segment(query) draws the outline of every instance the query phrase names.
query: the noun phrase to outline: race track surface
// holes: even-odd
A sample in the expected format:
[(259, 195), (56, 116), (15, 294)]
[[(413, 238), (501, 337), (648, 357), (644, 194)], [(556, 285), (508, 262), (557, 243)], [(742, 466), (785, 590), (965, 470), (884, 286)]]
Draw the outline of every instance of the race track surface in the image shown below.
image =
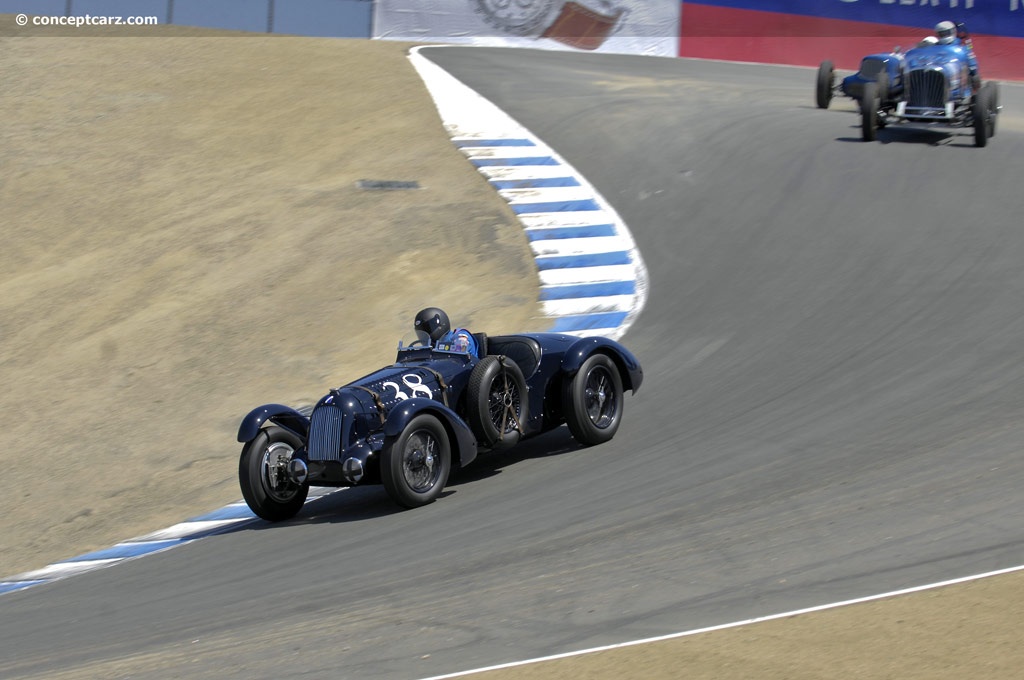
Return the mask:
[[(19, 654), (21, 674), (54, 672), (124, 655), (158, 653), (178, 663), (148, 677), (423, 677), (741, 620), (1024, 564), (1020, 404), (1024, 403), (1024, 230), (1024, 196), (1016, 169), (1024, 153), (1024, 129), (1010, 116), (988, 149), (975, 149), (971, 135), (885, 130), (877, 143), (861, 143), (857, 118), (845, 101), (824, 112), (813, 107), (812, 70), (673, 60), (473, 48), (442, 48), (424, 53), (540, 136), (589, 179), (629, 224), (651, 276), (647, 307), (624, 341), (642, 360), (647, 378), (639, 394), (627, 399), (625, 421), (613, 443), (581, 450), (561, 431), (474, 466), (433, 506), (399, 513), (380, 488), (347, 490), (308, 506), (294, 522), (252, 528), (4, 598), (0, 623), (0, 657)], [(1024, 111), (1024, 90), (1003, 87), (1005, 109)]]

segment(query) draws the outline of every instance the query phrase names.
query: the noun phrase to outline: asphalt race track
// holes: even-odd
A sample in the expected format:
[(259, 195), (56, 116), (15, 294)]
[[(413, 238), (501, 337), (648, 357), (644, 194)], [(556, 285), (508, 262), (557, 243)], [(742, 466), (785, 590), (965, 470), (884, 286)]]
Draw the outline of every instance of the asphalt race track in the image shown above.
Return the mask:
[[(1020, 407), (1024, 400), (1024, 229), (1024, 194), (1017, 169), (1024, 154), (1024, 125), (1008, 115), (988, 149), (975, 149), (972, 135), (883, 129), (877, 143), (863, 143), (852, 106), (840, 100), (827, 112), (813, 108), (813, 70), (677, 60), (459, 47), (424, 52), (545, 140), (589, 179), (627, 222), (650, 271), (648, 306), (623, 341), (643, 360), (646, 379), (640, 394), (627, 399), (625, 423), (613, 443), (582, 451), (561, 431), (476, 466), (452, 485), (443, 500), (413, 512), (398, 512), (379, 487), (344, 491), (310, 505), (295, 522), (254, 527), (3, 598), (0, 656), (26, 659), (25, 673), (86, 666), (95, 660), (151, 651), (178, 653), (188, 666), (167, 669), (165, 676), (402, 678), (423, 677), (758, 617), (1024, 564), (1024, 464)], [(1007, 112), (1024, 110), (1024, 88), (1003, 86), (1002, 101)]]

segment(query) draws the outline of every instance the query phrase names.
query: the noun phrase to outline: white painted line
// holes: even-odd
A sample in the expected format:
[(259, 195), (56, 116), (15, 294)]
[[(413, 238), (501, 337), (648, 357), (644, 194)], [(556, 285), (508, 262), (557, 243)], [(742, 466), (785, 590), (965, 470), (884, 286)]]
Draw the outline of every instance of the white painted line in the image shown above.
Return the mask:
[[(125, 549), (129, 554), (110, 558), (86, 559), (73, 558), (69, 560), (55, 563), (34, 571), (22, 573), (2, 580), (5, 585), (32, 582), (26, 588), (116, 564), (127, 560), (138, 559), (154, 553), (172, 549), (193, 541), (233, 528), (260, 521), (249, 509), (243, 500), (228, 505), (206, 516), (244, 508), (247, 512), (243, 515), (209, 520), (198, 519), (182, 522), (164, 529), (118, 543), (109, 550)], [(323, 487), (310, 487), (307, 503), (348, 488)], [(138, 549), (161, 541), (181, 541), (176, 545), (172, 544), (153, 550), (144, 550), (136, 554), (130, 554), (133, 549)], [(17, 590), (0, 590), (0, 594)], [(100, 554), (109, 552), (101, 549)]]
[(75, 575), (122, 561), (125, 558), (111, 558), (107, 559), (78, 562), (58, 562), (34, 571), (24, 572), (3, 581), (15, 581), (51, 580)]
[(536, 203), (564, 201), (575, 201), (593, 199), (593, 193), (584, 187), (548, 187), (546, 188), (521, 188), (500, 190), (499, 194), (511, 204)]
[(544, 179), (564, 177), (568, 177), (572, 175), (571, 169), (562, 165), (540, 166), (530, 166), (485, 166), (478, 168), (479, 172), (492, 180), (515, 180)]
[(186, 538), (196, 534), (204, 533), (244, 523), (256, 521), (252, 518), (242, 518), (208, 521), (196, 521), (179, 523), (165, 529), (154, 532), (138, 539), (149, 541)]
[(541, 303), (543, 311), (546, 315), (558, 317), (602, 312), (625, 311), (632, 309), (634, 295), (620, 295), (618, 296), (610, 296), (586, 298), (576, 298), (564, 300), (555, 300), (545, 301)]
[(580, 338), (587, 337), (595, 335), (595, 329), (587, 329), (585, 330), (575, 330), (561, 331), (562, 334), (574, 336)]
[[(627, 251), (633, 246), (631, 240), (618, 236), (611, 237), (594, 237), (584, 238), (536, 240), (529, 243), (535, 257), (566, 256)], [(628, 280), (634, 278), (630, 276)]]
[(459, 150), (470, 159), (479, 158), (512, 158), (529, 157), (550, 156), (550, 150), (537, 146), (497, 146), (493, 147), (464, 147)]
[(519, 219), (523, 223), (526, 230), (548, 228), (580, 226), (586, 226), (598, 224), (615, 224), (615, 217), (607, 212), (599, 210), (600, 211), (572, 211), (548, 213), (534, 213), (519, 215)]
[[(350, 487), (332, 487), (310, 486), (308, 494), (307, 501), (329, 495), (341, 491), (347, 490)], [(246, 505), (243, 500), (242, 505)]]
[(632, 265), (610, 265), (606, 266), (587, 267), (572, 269), (559, 269), (545, 270), (538, 273), (542, 286), (559, 285), (566, 285), (578, 283), (592, 283), (612, 281), (627, 281), (632, 280), (633, 269)]
[(740, 627), (784, 618), (889, 598), (1011, 573), (1024, 570), (1024, 565), (1013, 567), (966, 577), (870, 596), (827, 604), (798, 610), (703, 628), (576, 651), (496, 665), (426, 678), (421, 680), (446, 680), (491, 671), (519, 667), (527, 665), (652, 643), (682, 638), (699, 634)]

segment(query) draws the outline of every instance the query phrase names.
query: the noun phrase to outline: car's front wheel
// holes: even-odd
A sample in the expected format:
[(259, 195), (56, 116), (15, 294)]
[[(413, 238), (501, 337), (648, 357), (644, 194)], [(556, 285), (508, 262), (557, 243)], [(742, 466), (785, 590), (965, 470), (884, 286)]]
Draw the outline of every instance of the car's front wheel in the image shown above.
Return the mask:
[(863, 141), (873, 141), (877, 138), (878, 118), (878, 112), (880, 105), (878, 86), (877, 82), (867, 82), (864, 86), (861, 102), (862, 134)]
[(988, 137), (994, 137), (996, 130), (996, 124), (998, 119), (999, 101), (999, 85), (994, 81), (986, 81), (982, 87), (983, 90), (987, 90), (989, 118), (989, 122)]
[(623, 390), (621, 378), (614, 362), (607, 355), (595, 354), (586, 360), (574, 377), (567, 385), (563, 400), (566, 422), (573, 437), (580, 443), (588, 446), (607, 442), (614, 436), (621, 422), (623, 411)]
[(287, 467), (294, 454), (302, 445), (302, 440), (296, 435), (280, 427), (272, 426), (261, 430), (257, 436), (243, 447), (239, 464), (239, 480), (242, 493), (247, 504), (256, 515), (268, 521), (282, 521), (293, 517), (302, 507), (308, 494), (309, 483), (300, 484), (292, 480), (287, 473)]
[(990, 107), (990, 100), (991, 94), (990, 90), (982, 87), (975, 94), (972, 104), (972, 109), (974, 133), (975, 146), (980, 147), (985, 147), (991, 134), (993, 114)]
[(891, 99), (888, 78), (886, 72), (882, 72), (877, 75), (876, 80), (877, 91), (879, 100), (876, 115), (876, 125), (878, 129), (882, 129), (886, 127), (887, 122), (886, 117), (883, 112), (883, 108)]
[(451, 447), (447, 431), (437, 418), (429, 414), (422, 414), (413, 418), (398, 436), (386, 439), (381, 456), (381, 479), (387, 493), (398, 504), (408, 508), (418, 507), (433, 502), (441, 493), (448, 479), (451, 465)]
[(822, 61), (817, 72), (816, 85), (816, 104), (818, 108), (827, 109), (833, 97), (835, 81), (835, 73), (832, 61)]

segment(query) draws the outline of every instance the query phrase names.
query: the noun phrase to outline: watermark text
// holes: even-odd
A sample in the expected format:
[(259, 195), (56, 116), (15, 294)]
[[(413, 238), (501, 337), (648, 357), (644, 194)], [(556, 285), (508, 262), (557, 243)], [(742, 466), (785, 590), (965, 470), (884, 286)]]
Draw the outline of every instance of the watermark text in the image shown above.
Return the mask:
[(89, 26), (108, 26), (123, 25), (134, 26), (159, 24), (159, 17), (153, 16), (97, 16), (88, 14), (79, 16), (56, 16), (17, 14), (14, 21), (19, 27), (31, 26), (35, 27), (44, 26), (72, 27), (77, 28)]

